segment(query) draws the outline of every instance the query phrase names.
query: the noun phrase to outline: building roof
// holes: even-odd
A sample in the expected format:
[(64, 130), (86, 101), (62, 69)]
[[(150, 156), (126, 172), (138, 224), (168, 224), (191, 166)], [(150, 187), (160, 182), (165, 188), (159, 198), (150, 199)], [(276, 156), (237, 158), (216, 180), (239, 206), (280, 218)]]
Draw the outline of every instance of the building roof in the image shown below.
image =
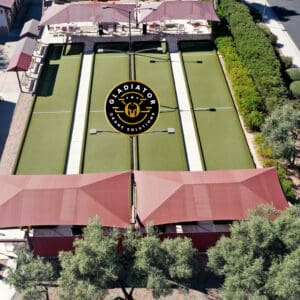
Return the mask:
[(17, 42), (15, 50), (7, 68), (7, 71), (24, 71), (28, 70), (29, 67), (31, 62), (33, 53), (35, 48), (36, 42), (33, 38), (25, 37)]
[(20, 37), (22, 37), (28, 34), (31, 34), (37, 37), (38, 36), (40, 31), (38, 27), (39, 25), (39, 21), (34, 19), (30, 19), (32, 20), (27, 21), (24, 25), (20, 34)]
[(275, 208), (281, 210), (287, 207), (288, 205), (281, 188), (275, 167), (265, 169), (256, 169), (224, 171), (186, 172), (136, 172), (135, 177), (138, 197), (137, 214), (142, 224), (152, 223), (156, 225), (198, 221), (221, 220), (241, 220), (247, 218), (247, 211), (254, 208), (260, 204), (273, 204)]
[(177, 0), (179, 1), (167, 1), (161, 2), (159, 6), (157, 7), (155, 11), (152, 11), (139, 22), (151, 22), (156, 21), (158, 22), (164, 20), (184, 20), (182, 19), (191, 20), (206, 20), (219, 21), (218, 17), (215, 11), (213, 2), (186, 1)]
[(15, 0), (0, 0), (0, 6), (8, 8), (12, 8), (12, 7), (15, 2)]
[[(222, 171), (183, 172), (135, 171), (136, 191), (137, 198), (136, 213), (142, 224), (152, 223), (156, 225), (200, 221), (227, 220), (241, 220), (247, 218), (247, 211), (254, 208), (260, 204), (272, 204), (279, 210), (285, 209), (288, 205), (281, 188), (275, 168), (261, 169), (236, 170)], [(130, 224), (131, 212), (129, 195), (130, 187), (130, 171), (120, 172), (71, 175), (0, 175), (0, 228), (27, 226), (68, 225), (87, 225), (90, 217), (98, 215), (103, 226), (126, 228)]]
[(130, 220), (130, 209), (128, 199), (129, 192), (130, 172), (116, 172), (112, 173), (91, 174), (77, 175), (0, 175), (0, 228), (27, 226), (60, 225), (87, 225), (90, 217), (98, 215), (103, 226), (126, 228), (129, 224)]
[[(77, 22), (128, 22), (129, 17), (129, 13), (125, 11), (133, 11), (135, 7), (135, 4), (110, 4), (111, 7), (116, 7), (116, 9), (102, 9), (102, 7), (107, 6), (107, 4), (96, 2), (90, 2), (88, 3), (74, 3), (66, 4), (62, 6), (52, 6), (47, 9), (44, 14), (42, 18), (40, 23), (41, 25), (52, 24), (68, 23)], [(131, 16), (131, 21), (135, 20), (134, 13)]]

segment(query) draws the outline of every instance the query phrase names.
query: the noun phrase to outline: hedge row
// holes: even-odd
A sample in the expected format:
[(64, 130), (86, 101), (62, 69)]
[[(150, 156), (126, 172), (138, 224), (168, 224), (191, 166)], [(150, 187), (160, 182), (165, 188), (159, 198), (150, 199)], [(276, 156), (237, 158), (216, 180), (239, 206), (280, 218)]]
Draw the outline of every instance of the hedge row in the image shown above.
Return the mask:
[(225, 62), (228, 75), (234, 92), (235, 98), (238, 104), (239, 108), (244, 120), (245, 124), (249, 129), (254, 130), (259, 130), (264, 120), (264, 103), (259, 95), (252, 79), (249, 75), (249, 71), (244, 67), (236, 51), (232, 37), (221, 37), (216, 39), (216, 45), (219, 51), (222, 55)]
[(300, 99), (300, 82), (299, 80), (297, 81), (293, 81), (290, 85), (290, 90), (293, 96), (296, 98)]
[(287, 75), (288, 75), (290, 80), (293, 81), (299, 81), (300, 79), (300, 68), (290, 68), (286, 70)]
[(273, 156), (272, 149), (264, 146), (264, 139), (261, 133), (257, 133), (255, 137), (255, 141), (257, 146), (257, 149), (260, 154), (264, 159), (264, 163), (263, 165), (265, 168), (270, 167), (276, 167), (278, 176), (284, 193), (287, 199), (288, 200), (292, 203), (297, 203), (297, 202), (293, 187), (293, 182), (287, 177), (287, 173), (286, 171), (279, 161), (273, 158)]
[(277, 57), (270, 41), (258, 26), (254, 22), (250, 14), (249, 10), (245, 5), (240, 3), (235, 0), (221, 0), (217, 10), (220, 17), (224, 17), (229, 25), (238, 52), (245, 66), (249, 71), (260, 94), (265, 103), (266, 108), (270, 113), (274, 106), (285, 100), (287, 95), (287, 91), (282, 78), (280, 68), (280, 63)]

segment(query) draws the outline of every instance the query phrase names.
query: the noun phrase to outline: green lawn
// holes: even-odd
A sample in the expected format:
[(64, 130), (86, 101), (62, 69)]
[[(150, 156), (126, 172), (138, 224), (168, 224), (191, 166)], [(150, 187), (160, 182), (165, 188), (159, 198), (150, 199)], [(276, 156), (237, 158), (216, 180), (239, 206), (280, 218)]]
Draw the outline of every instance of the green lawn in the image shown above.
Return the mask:
[(23, 146), (20, 153), (16, 170), (16, 174), (60, 174), (64, 173), (71, 128), (81, 63), (83, 46), (81, 45), (66, 46), (60, 45), (51, 45), (48, 54), (48, 61), (44, 66), (37, 91), (32, 114), (24, 139)]
[[(156, 93), (161, 103), (161, 113), (157, 122), (150, 131), (164, 129), (168, 127), (174, 127), (177, 132), (173, 135), (169, 135), (165, 133), (148, 133), (138, 136), (135, 151), (137, 162), (137, 168), (144, 170), (186, 170), (187, 167), (183, 142), (172, 75), (168, 58), (168, 54), (146, 53), (141, 53), (136, 55), (132, 60), (133, 72), (133, 79), (139, 80), (150, 86)], [(125, 81), (129, 79), (129, 57), (126, 52), (120, 53), (96, 53), (95, 56), (93, 78), (91, 88), (91, 96), (89, 114), (87, 122), (87, 134), (84, 155), (82, 173), (113, 171), (130, 169), (130, 138), (121, 134), (106, 132), (100, 133), (96, 135), (88, 135), (89, 129), (94, 128), (102, 130), (113, 130), (106, 119), (104, 111), (104, 105), (108, 94), (112, 88), (120, 82)], [(126, 46), (115, 44), (102, 45), (96, 48), (102, 48), (126, 51)], [(157, 60), (160, 62), (150, 64), (149, 60)], [(159, 152), (157, 149), (157, 144), (161, 145)], [(144, 48), (152, 47), (145, 43)]]
[(124, 135), (115, 133), (100, 133), (96, 135), (89, 135), (88, 131), (92, 128), (96, 128), (102, 130), (115, 130), (109, 125), (104, 112), (104, 107), (107, 96), (111, 89), (120, 82), (125, 81), (129, 79), (129, 59), (127, 53), (101, 53), (95, 54), (94, 69), (91, 88), (91, 95), (90, 104), (87, 122), (87, 131), (85, 149), (83, 157), (83, 166), (82, 173), (103, 172), (126, 170), (130, 170), (130, 138)]
[(150, 131), (154, 131), (166, 129), (169, 127), (176, 129), (176, 134), (158, 133), (148, 133), (141, 135), (138, 139), (139, 169), (144, 170), (187, 170), (187, 165), (186, 156), (179, 115), (172, 73), (168, 54), (150, 53), (135, 55), (135, 69), (136, 79), (145, 83), (153, 89), (157, 95), (160, 101), (160, 114), (156, 123)]
[[(192, 102), (196, 124), (198, 129), (199, 143), (202, 149), (206, 170), (254, 168), (254, 164), (245, 138), (228, 88), (216, 52), (213, 50), (203, 49), (205, 50), (197, 49), (197, 51), (183, 51), (182, 55)], [(204, 111), (198, 110), (205, 108), (216, 108), (216, 111)]]

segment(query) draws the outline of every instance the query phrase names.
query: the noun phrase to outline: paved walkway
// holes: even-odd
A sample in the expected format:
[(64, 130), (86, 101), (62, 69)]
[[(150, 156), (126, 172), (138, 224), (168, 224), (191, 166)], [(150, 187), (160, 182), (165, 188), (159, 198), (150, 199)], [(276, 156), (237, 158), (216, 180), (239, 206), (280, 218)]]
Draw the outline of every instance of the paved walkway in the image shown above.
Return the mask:
[(6, 142), (1, 158), (0, 167), (0, 174), (13, 174), (14, 169), (17, 158), (18, 152), (19, 151), (25, 129), (30, 113), (33, 103), (33, 96), (30, 94), (21, 93), (16, 105), (8, 136)]
[(263, 15), (263, 19), (266, 26), (270, 29), (272, 33), (276, 35), (278, 39), (277, 42), (281, 53), (285, 56), (289, 56), (293, 58), (293, 63), (295, 67), (300, 67), (300, 51), (296, 45), (293, 41), (291, 37), (284, 27), (278, 19), (267, 0), (244, 0), (244, 2), (254, 7)]
[(80, 82), (77, 97), (75, 114), (73, 124), (73, 128), (71, 140), (66, 173), (69, 174), (76, 174), (80, 173), (80, 167), (83, 144), (85, 132), (85, 123), (88, 105), (89, 97), (89, 83), (91, 76), (93, 60), (93, 56), (92, 51), (91, 52), (86, 45), (85, 52), (83, 58), (81, 71)]
[(180, 54), (179, 52), (171, 51), (170, 56), (172, 69), (175, 83), (175, 87), (177, 96), (180, 115), (183, 132), (184, 139), (188, 162), (190, 172), (191, 171), (202, 171), (203, 168), (199, 151), (195, 129), (192, 116), (189, 98), (187, 91), (186, 83), (182, 66)]

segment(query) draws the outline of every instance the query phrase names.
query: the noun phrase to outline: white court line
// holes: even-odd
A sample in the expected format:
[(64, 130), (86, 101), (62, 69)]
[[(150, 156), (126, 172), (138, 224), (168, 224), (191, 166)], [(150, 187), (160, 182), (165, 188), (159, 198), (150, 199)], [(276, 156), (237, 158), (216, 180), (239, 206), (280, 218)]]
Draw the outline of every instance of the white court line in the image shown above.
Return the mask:
[(188, 96), (186, 82), (184, 77), (184, 73), (181, 62), (181, 58), (179, 53), (170, 53), (171, 63), (174, 79), (176, 92), (180, 114), (181, 122), (183, 131), (183, 135), (186, 148), (187, 158), (190, 171), (202, 171), (203, 169), (202, 163), (199, 150), (196, 133), (195, 129)]
[(73, 111), (36, 111), (38, 112), (33, 112), (33, 114), (59, 114), (70, 113)]
[(76, 102), (76, 106), (73, 124), (73, 128), (71, 138), (69, 151), (68, 156), (67, 168), (66, 173), (69, 174), (78, 174), (80, 171), (80, 167), (82, 151), (84, 137), (85, 131), (85, 119), (87, 111), (88, 106), (89, 94), (89, 82), (90, 82), (93, 63), (93, 55), (89, 53), (83, 55), (82, 67), (80, 77), (79, 85)]

